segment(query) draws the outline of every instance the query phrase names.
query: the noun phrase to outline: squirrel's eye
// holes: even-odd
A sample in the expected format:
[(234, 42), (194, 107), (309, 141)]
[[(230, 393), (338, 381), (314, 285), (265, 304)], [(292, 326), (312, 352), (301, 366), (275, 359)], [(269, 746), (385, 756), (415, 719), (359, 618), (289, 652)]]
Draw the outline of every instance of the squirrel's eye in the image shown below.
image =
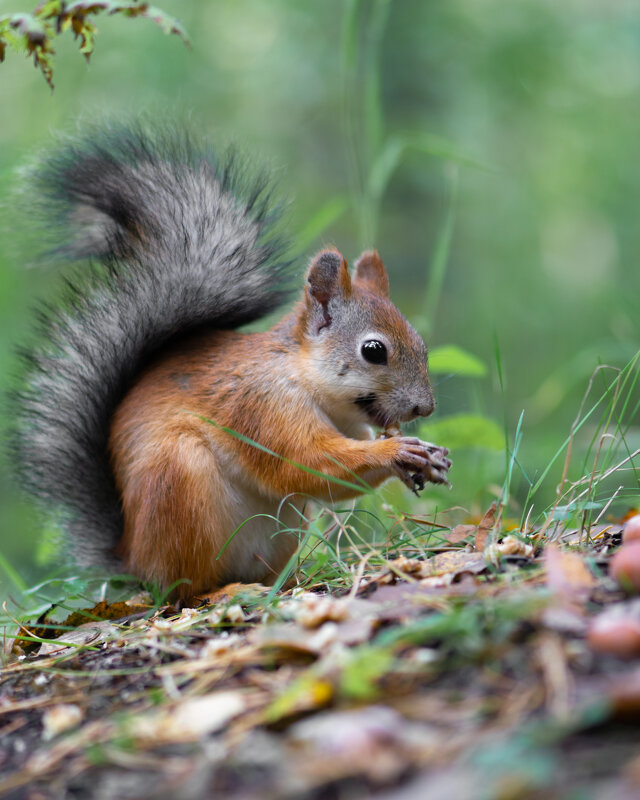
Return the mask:
[(361, 354), (366, 361), (373, 364), (383, 364), (387, 363), (387, 350), (384, 344), (378, 340), (368, 340), (363, 343), (361, 347)]

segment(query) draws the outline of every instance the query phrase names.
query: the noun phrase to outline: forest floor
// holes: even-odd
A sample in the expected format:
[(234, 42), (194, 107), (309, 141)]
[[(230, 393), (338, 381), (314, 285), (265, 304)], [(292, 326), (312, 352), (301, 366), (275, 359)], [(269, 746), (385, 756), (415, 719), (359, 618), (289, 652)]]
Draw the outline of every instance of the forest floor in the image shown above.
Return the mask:
[(231, 800), (352, 800), (373, 796), (382, 800), (465, 798), (638, 798), (640, 788), (640, 603), (607, 574), (609, 561), (621, 543), (622, 520), (584, 530), (559, 529), (501, 533), (491, 508), (481, 522), (447, 528), (414, 518), (430, 534), (429, 546), (352, 552), (346, 580), (318, 581), (277, 593), (259, 585), (231, 585), (180, 610), (141, 594), (125, 602), (104, 602), (71, 615), (57, 628), (51, 612), (29, 627), (22, 621), (5, 640), (5, 660), (0, 679), (0, 795), (13, 799), (89, 798), (227, 798)]

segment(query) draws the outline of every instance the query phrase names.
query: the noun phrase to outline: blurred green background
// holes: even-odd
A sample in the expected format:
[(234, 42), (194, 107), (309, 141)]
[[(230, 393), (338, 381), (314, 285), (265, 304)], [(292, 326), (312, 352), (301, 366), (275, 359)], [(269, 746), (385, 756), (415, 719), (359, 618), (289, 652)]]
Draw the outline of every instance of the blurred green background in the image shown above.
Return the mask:
[[(0, 306), (0, 375), (5, 386), (17, 367), (13, 348), (28, 336), (33, 301), (51, 293), (52, 277), (39, 268), (23, 269), (41, 249), (40, 234), (32, 228), (28, 210), (14, 211), (18, 170), (39, 148), (50, 146), (54, 132), (72, 130), (79, 120), (143, 111), (173, 119), (185, 117), (216, 141), (233, 142), (276, 171), (282, 194), (291, 198), (288, 226), (299, 247), (301, 267), (315, 248), (334, 242), (352, 261), (363, 247), (378, 246), (390, 272), (393, 298), (434, 347), (455, 344), (477, 357), (486, 366), (486, 377), (464, 377), (451, 359), (434, 376), (440, 419), (460, 413), (484, 415), (513, 431), (524, 409), (519, 461), (529, 478), (541, 472), (568, 432), (591, 373), (600, 362), (623, 366), (638, 349), (640, 227), (637, 222), (640, 178), (640, 7), (620, 0), (521, 0), (509, 3), (499, 0), (390, 0), (301, 2), (294, 0), (159, 0), (160, 7), (181, 19), (191, 39), (191, 50), (144, 19), (99, 18), (96, 50), (88, 67), (69, 34), (58, 40), (53, 94), (29, 61), (11, 52), (0, 68)], [(38, 576), (39, 527), (5, 474), (0, 486), (1, 552), (27, 582)], [(505, 450), (466, 447), (455, 453), (454, 492), (437, 501), (480, 511), (504, 476)], [(33, 9), (30, 3), (2, 0), (0, 14)], [(527, 490), (519, 470), (512, 487), (516, 503)], [(626, 437), (631, 446), (640, 438), (633, 424)], [(554, 499), (551, 479), (543, 502)], [(498, 361), (503, 374), (504, 392), (498, 384)]]

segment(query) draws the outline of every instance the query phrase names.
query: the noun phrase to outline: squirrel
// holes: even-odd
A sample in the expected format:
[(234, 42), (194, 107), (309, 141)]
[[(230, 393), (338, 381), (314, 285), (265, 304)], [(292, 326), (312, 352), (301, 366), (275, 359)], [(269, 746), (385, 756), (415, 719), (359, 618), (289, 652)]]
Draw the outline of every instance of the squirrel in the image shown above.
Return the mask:
[[(234, 154), (218, 157), (186, 131), (132, 124), (107, 125), (66, 141), (32, 170), (32, 184), (65, 237), (56, 252), (63, 260), (84, 260), (61, 305), (43, 313), (40, 343), (27, 353), (28, 369), (18, 400), (13, 449), (21, 482), (30, 493), (58, 511), (74, 561), (127, 572), (172, 591), (178, 601), (232, 581), (272, 583), (295, 552), (308, 498), (330, 501), (347, 499), (396, 475), (416, 491), (427, 481), (447, 484), (448, 450), (401, 434), (398, 425), (434, 411), (425, 343), (389, 299), (389, 281), (383, 262), (375, 249), (362, 253), (352, 274), (338, 249), (324, 248), (311, 260), (301, 300), (266, 333), (236, 330), (278, 308), (286, 299), (293, 269), (284, 242), (274, 230), (279, 218), (264, 178), (249, 179)], [(387, 432), (374, 439), (375, 427)]]

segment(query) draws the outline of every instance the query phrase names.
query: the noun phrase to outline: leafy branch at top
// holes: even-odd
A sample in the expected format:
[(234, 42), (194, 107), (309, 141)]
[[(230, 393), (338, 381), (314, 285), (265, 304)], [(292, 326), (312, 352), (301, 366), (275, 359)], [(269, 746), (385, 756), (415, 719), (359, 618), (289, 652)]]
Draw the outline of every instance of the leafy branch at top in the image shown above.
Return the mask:
[(120, 14), (126, 17), (141, 17), (151, 19), (167, 34), (177, 34), (188, 44), (186, 33), (178, 20), (146, 2), (112, 2), (108, 0), (77, 0), (73, 3), (62, 0), (46, 0), (37, 7), (33, 13), (18, 13), (0, 17), (0, 62), (4, 61), (7, 48), (33, 57), (35, 66), (40, 68), (48, 84), (53, 88), (53, 70), (54, 42), (56, 37), (68, 30), (72, 30), (76, 39), (80, 39), (80, 51), (89, 60), (93, 51), (97, 29), (93, 20), (100, 12), (109, 15)]

